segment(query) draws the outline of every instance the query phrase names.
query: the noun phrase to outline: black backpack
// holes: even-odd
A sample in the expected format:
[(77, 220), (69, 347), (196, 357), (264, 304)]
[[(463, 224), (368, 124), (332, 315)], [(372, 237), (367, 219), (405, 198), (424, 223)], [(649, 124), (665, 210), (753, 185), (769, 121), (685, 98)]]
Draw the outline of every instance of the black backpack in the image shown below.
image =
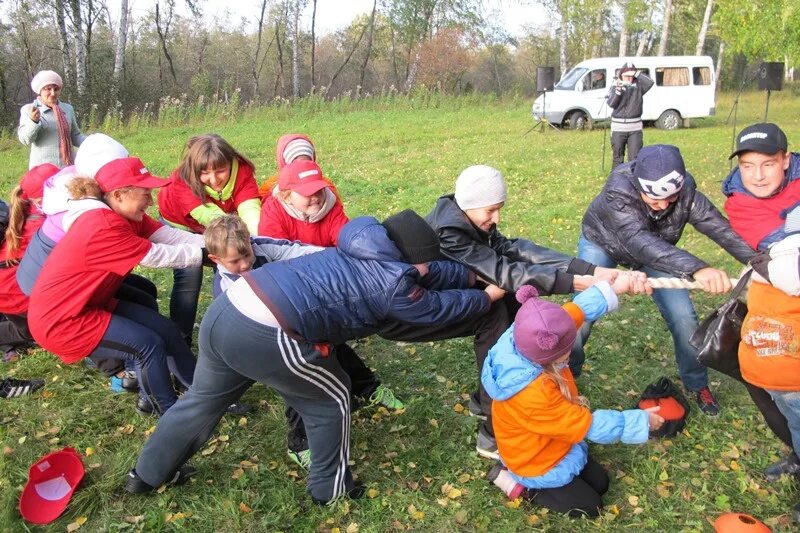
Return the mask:
[(664, 418), (664, 422), (660, 429), (650, 432), (651, 437), (672, 437), (683, 430), (690, 407), (686, 399), (679, 389), (667, 377), (662, 377), (647, 386), (638, 401), (636, 407), (641, 408), (651, 407), (658, 404), (663, 408), (658, 414)]

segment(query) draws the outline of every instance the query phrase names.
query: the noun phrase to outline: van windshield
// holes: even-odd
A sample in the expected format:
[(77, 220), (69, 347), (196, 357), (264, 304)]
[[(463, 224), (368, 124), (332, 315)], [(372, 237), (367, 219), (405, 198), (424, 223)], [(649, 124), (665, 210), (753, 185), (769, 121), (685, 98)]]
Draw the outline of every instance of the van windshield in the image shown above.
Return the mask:
[(565, 90), (573, 90), (577, 82), (588, 70), (587, 68), (573, 68), (561, 79), (555, 87), (556, 89)]

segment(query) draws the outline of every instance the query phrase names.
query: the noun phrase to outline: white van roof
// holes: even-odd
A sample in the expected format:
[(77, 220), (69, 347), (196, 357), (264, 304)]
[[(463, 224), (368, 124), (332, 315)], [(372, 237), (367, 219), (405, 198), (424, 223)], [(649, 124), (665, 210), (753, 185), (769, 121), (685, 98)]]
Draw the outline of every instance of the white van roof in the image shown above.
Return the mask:
[(594, 58), (582, 61), (572, 67), (573, 68), (579, 67), (591, 69), (598, 68), (618, 68), (627, 63), (632, 63), (637, 66), (650, 67), (663, 66), (663, 67), (696, 65), (709, 66), (713, 66), (713, 62), (711, 56), (624, 56), (622, 57), (610, 57)]

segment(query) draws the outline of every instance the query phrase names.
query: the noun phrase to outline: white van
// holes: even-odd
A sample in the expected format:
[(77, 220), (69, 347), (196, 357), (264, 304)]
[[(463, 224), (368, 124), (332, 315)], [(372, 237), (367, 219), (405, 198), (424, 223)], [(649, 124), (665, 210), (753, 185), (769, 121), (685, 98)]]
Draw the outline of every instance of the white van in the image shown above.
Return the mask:
[(608, 107), (605, 98), (618, 71), (624, 63), (632, 63), (656, 83), (644, 96), (642, 120), (655, 122), (656, 127), (663, 129), (677, 129), (685, 119), (705, 117), (715, 114), (715, 84), (713, 62), (709, 56), (670, 56), (648, 57), (630, 57), (594, 58), (581, 62), (567, 72), (555, 86), (553, 91), (540, 95), (533, 104), (532, 112), (536, 120), (544, 119), (553, 124), (579, 129), (591, 126), (594, 121), (608, 120), (613, 110)]

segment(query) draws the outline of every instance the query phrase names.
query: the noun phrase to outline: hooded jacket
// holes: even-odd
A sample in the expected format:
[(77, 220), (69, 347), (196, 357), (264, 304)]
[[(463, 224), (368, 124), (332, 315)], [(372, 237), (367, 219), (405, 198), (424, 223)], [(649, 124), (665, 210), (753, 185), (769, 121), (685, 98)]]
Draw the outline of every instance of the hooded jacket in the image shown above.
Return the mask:
[(800, 153), (791, 153), (790, 165), (786, 172), (785, 183), (779, 192), (768, 198), (757, 198), (745, 189), (738, 166), (733, 169), (723, 182), (722, 192), (727, 197), (724, 208), (729, 217), (732, 228), (738, 234), (754, 249), (765, 250), (772, 244), (784, 239), (787, 235), (784, 229), (785, 213), (800, 203)]
[(653, 211), (642, 199), (633, 174), (636, 160), (618, 166), (611, 173), (601, 193), (592, 201), (583, 218), (582, 231), (585, 238), (602, 248), (617, 263), (634, 269), (645, 266), (683, 278), (688, 278), (700, 269), (708, 267), (706, 263), (689, 252), (675, 246), (681, 236), (686, 224), (691, 224), (700, 232), (713, 240), (741, 263), (747, 263), (755, 252), (732, 230), (728, 221), (717, 209), (706, 196), (697, 190), (693, 177), (687, 172), (683, 186), (676, 201), (663, 211)]
[(422, 325), (454, 323), (487, 313), (490, 306), (489, 296), (483, 290), (467, 289), (470, 277), (467, 269), (455, 263), (444, 261), (429, 262), (430, 272), (422, 278), (416, 268), (406, 262), (383, 226), (373, 217), (359, 217), (346, 224), (340, 234), (338, 247), (297, 258), (268, 264), (243, 275), (254, 292), (271, 311), (284, 331), (295, 338), (315, 343), (339, 344), (345, 341), (374, 334), (388, 321)]
[(526, 284), (534, 285), (542, 295), (572, 293), (574, 274), (593, 274), (595, 266), (584, 261), (538, 245), (526, 239), (507, 239), (495, 227), (488, 233), (476, 228), (455, 201), (453, 194), (439, 197), (434, 209), (424, 218), (436, 232), (440, 240), (441, 253), (450, 259), (464, 265), (486, 280), (508, 291), (514, 292)]
[(647, 75), (640, 73), (635, 79), (634, 84), (619, 86), (613, 83), (610, 88), (607, 97), (607, 105), (614, 110), (611, 115), (612, 119), (641, 119), (643, 107), (643, 97), (652, 87), (654, 83)]
[[(625, 411), (599, 410), (592, 412), (587, 408), (565, 399), (555, 381), (543, 375), (543, 367), (519, 354), (515, 345), (512, 325), (501, 337), (489, 353), (482, 370), (481, 380), (484, 387), (493, 400), (492, 407), (493, 426), (501, 459), (518, 482), (531, 489), (557, 488), (566, 485), (581, 472), (587, 462), (588, 450), (584, 438), (603, 444), (609, 444), (620, 440), (625, 443), (634, 444), (646, 442), (649, 435), (648, 413), (638, 409)], [(594, 286), (577, 296), (574, 301), (564, 306), (578, 306), (586, 320), (595, 320), (616, 306), (616, 298), (611, 291)], [(561, 371), (574, 398), (578, 393), (572, 374), (568, 367)]]

